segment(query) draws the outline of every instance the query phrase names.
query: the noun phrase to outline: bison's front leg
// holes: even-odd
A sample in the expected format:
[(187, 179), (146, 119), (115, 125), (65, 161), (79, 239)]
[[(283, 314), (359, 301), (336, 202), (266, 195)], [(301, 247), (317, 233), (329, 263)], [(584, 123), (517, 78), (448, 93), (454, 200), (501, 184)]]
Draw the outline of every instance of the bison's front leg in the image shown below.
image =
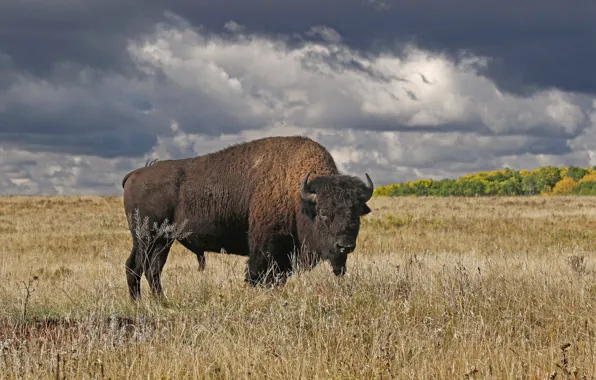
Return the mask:
[(203, 251), (201, 251), (196, 254), (198, 262), (199, 268), (198, 266), (199, 271), (203, 271), (205, 269), (206, 263), (205, 256)]
[(258, 284), (268, 285), (275, 284), (284, 284), (292, 271), (291, 251), (288, 245), (288, 239), (283, 237), (269, 241), (263, 248), (251, 247), (251, 251), (249, 255), (245, 280), (249, 284), (254, 286)]

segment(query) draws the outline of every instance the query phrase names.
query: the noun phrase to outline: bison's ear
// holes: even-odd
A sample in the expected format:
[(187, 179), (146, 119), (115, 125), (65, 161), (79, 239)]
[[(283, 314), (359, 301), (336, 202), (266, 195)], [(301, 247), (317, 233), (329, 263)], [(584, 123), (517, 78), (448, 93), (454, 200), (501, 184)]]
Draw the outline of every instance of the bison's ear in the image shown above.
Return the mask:
[(364, 204), (362, 209), (361, 216), (363, 216), (368, 214), (372, 211), (371, 210), (366, 204)]

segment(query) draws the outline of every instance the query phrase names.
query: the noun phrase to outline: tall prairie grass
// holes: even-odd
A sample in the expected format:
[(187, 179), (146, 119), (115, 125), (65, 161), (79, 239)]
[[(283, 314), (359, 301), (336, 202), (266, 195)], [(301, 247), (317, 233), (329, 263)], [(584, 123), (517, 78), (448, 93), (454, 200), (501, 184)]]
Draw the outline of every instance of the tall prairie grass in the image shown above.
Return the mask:
[(126, 286), (124, 262), (132, 246), (120, 197), (0, 197), (0, 379), (206, 379), (315, 379), (388, 378), (411, 379), (593, 379), (596, 373), (596, 199), (591, 197), (469, 198), (373, 198), (370, 203), (373, 212), (364, 219), (357, 250), (349, 258), (347, 276), (336, 279), (327, 263), (292, 277), (285, 286), (272, 289), (246, 287), (242, 279), (246, 258), (208, 252), (205, 271), (199, 272), (196, 257), (176, 243), (164, 269), (163, 284), (167, 300), (154, 301), (143, 278), (143, 300), (136, 305), (129, 300)]

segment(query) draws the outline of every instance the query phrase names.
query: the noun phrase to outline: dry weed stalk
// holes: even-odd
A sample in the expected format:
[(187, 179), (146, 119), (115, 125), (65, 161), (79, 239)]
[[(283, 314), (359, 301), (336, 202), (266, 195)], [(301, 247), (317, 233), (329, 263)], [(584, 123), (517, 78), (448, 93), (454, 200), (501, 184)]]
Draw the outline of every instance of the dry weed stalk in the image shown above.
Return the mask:
[(23, 322), (25, 322), (27, 318), (27, 315), (29, 303), (32, 295), (35, 291), (36, 289), (34, 286), (38, 279), (38, 276), (32, 276), (27, 283), (23, 281), (21, 282), (24, 286), (25, 293), (23, 298), (22, 317)]

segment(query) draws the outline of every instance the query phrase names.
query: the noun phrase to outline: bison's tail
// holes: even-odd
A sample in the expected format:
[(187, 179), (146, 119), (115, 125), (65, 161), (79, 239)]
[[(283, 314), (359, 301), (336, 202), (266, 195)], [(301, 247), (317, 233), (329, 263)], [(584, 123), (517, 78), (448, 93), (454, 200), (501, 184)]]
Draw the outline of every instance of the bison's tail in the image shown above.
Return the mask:
[[(135, 169), (124, 176), (124, 177), (121, 184), (122, 186), (123, 189), (124, 187), (126, 182), (129, 177), (135, 172), (140, 169)], [(152, 165), (159, 159), (155, 159), (152, 161), (151, 162), (149, 158), (146, 162), (145, 167), (147, 167)]]
[(121, 185), (122, 183), (122, 187), (123, 189), (127, 180), (136, 170), (134, 170), (125, 175), (123, 179)]

